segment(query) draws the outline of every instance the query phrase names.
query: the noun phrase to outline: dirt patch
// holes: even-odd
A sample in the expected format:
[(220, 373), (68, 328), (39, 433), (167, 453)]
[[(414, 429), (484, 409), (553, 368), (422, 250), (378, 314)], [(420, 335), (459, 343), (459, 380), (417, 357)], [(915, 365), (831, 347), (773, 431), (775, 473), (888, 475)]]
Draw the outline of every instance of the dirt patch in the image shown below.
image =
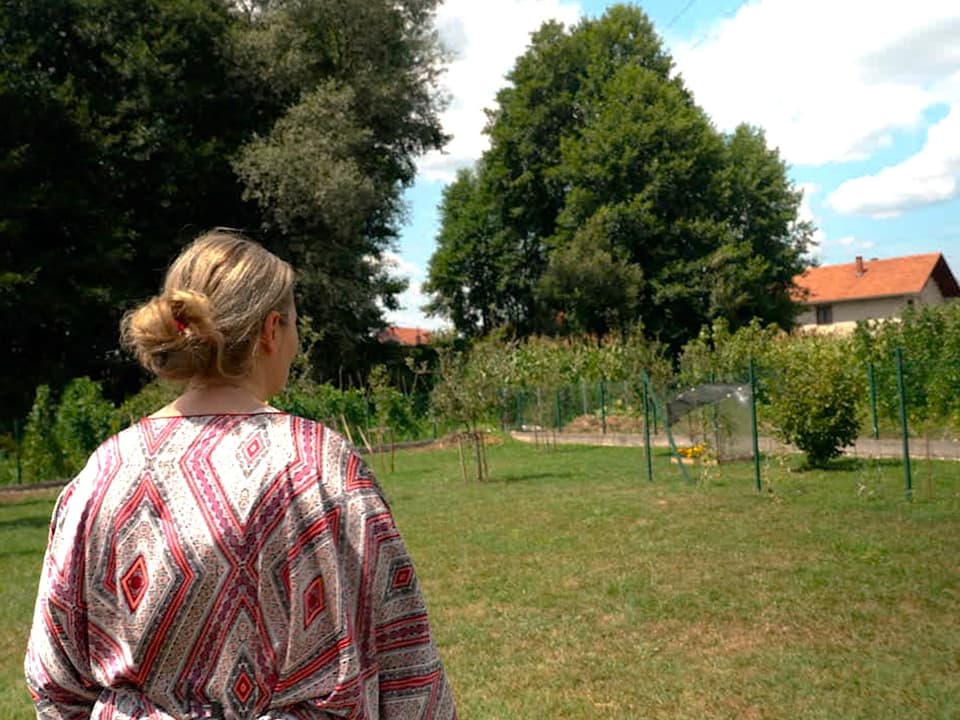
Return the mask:
[[(611, 414), (606, 417), (606, 431), (612, 433), (635, 433), (639, 434), (643, 432), (643, 419), (619, 414)], [(599, 416), (592, 414), (585, 414), (575, 418), (563, 426), (563, 432), (602, 432), (603, 425)]]
[(52, 495), (51, 491), (56, 490), (58, 491), (64, 487), (68, 481), (64, 480), (62, 481), (54, 481), (25, 485), (10, 485), (0, 486), (0, 498), (8, 500), (15, 500), (36, 495)]

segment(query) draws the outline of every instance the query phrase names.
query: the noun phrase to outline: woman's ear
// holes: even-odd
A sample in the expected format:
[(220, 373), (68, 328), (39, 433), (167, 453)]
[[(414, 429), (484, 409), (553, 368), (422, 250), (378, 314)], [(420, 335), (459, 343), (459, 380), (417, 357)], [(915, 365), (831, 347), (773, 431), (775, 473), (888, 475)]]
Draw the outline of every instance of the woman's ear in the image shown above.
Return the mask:
[(279, 340), (279, 333), (281, 317), (277, 311), (271, 309), (264, 321), (261, 330), (260, 344), (266, 354), (273, 354), (277, 347)]

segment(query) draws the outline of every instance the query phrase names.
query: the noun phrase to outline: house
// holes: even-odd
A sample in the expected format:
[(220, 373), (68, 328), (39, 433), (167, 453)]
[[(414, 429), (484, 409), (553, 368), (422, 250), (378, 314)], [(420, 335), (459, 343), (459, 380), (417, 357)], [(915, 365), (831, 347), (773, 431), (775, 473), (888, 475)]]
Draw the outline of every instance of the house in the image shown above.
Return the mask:
[(797, 324), (801, 329), (833, 332), (845, 332), (851, 330), (858, 321), (897, 317), (905, 307), (916, 305), (938, 305), (960, 296), (960, 286), (940, 252), (893, 258), (864, 260), (860, 255), (851, 263), (811, 268), (795, 278), (794, 283), (805, 296), (803, 300), (807, 307), (797, 320)]
[(378, 340), (383, 343), (392, 342), (407, 347), (413, 347), (429, 344), (433, 333), (428, 330), (420, 328), (415, 328), (391, 326), (384, 329), (378, 334)]

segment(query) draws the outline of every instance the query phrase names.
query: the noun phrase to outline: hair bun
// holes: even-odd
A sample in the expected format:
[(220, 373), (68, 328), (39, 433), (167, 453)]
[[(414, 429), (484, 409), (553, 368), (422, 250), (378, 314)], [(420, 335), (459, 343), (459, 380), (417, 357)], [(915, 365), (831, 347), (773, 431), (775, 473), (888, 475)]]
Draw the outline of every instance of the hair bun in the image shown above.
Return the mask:
[(215, 230), (201, 236), (184, 249), (168, 270), (161, 294), (126, 314), (121, 325), (122, 341), (146, 369), (160, 377), (175, 380), (189, 380), (195, 377), (233, 379), (245, 378), (252, 369), (262, 324), (270, 311), (283, 311), (292, 306), (294, 274), (291, 267), (258, 244), (229, 231)]
[(172, 324), (178, 334), (192, 334), (211, 342), (215, 342), (219, 334), (216, 329), (213, 322), (211, 302), (208, 297), (202, 293), (191, 290), (175, 290), (160, 298), (165, 301), (168, 307)]

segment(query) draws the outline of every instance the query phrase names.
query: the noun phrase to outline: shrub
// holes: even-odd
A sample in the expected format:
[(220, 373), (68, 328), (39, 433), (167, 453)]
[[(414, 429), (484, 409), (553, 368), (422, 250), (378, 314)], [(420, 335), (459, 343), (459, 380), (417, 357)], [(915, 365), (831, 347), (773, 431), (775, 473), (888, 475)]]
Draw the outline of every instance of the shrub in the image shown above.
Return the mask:
[(777, 382), (771, 382), (768, 388), (767, 408), (777, 436), (806, 453), (808, 463), (815, 467), (822, 466), (842, 453), (842, 449), (855, 441), (859, 431), (859, 404), (865, 394), (862, 375), (855, 363), (850, 363), (851, 344), (847, 339), (815, 336), (801, 336), (777, 343), (775, 358)]
[(24, 481), (29, 483), (40, 482), (63, 478), (65, 475), (60, 448), (54, 436), (55, 406), (49, 386), (41, 385), (36, 388), (34, 401), (28, 416), (21, 445), (22, 468)]
[(172, 385), (159, 380), (154, 380), (143, 387), (138, 393), (125, 399), (117, 411), (121, 426), (126, 427), (135, 423), (140, 419), (153, 413), (173, 401), (178, 395), (176, 388)]
[(65, 475), (69, 477), (76, 474), (82, 468), (91, 452), (108, 437), (119, 429), (120, 419), (115, 407), (102, 396), (100, 384), (82, 376), (70, 381), (63, 391), (56, 411), (53, 429), (53, 436), (60, 451)]
[(319, 384), (301, 376), (290, 382), (282, 392), (271, 400), (271, 404), (279, 409), (336, 427), (341, 427), (344, 421), (353, 427), (364, 427), (368, 425), (368, 406), (367, 399), (361, 391), (356, 389), (340, 390), (327, 383)]
[(406, 395), (390, 384), (386, 367), (379, 365), (372, 369), (368, 379), (368, 383), (373, 402), (375, 419), (378, 426), (391, 428), (395, 438), (417, 439), (421, 433), (421, 426), (415, 410), (413, 397)]

